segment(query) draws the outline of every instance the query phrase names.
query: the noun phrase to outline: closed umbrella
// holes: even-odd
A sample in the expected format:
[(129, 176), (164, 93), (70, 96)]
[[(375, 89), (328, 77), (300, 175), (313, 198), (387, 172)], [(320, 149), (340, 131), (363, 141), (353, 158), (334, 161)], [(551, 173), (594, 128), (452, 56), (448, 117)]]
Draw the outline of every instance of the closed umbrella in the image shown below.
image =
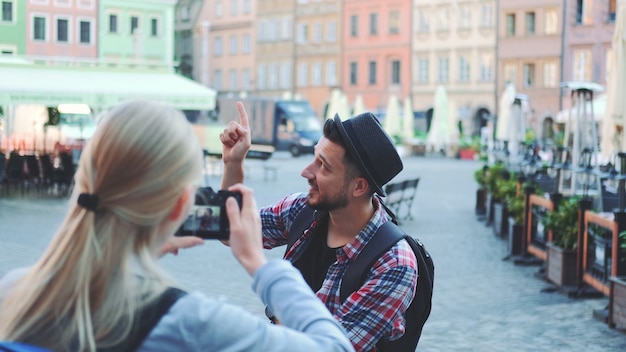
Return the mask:
[(406, 96), (403, 107), (403, 121), (402, 125), (403, 139), (404, 144), (411, 144), (414, 137), (414, 117), (412, 105), (410, 96)]
[[(330, 119), (334, 118), (334, 115), (340, 112), (339, 109), (341, 96), (342, 94), (341, 90), (337, 88), (335, 88), (331, 90), (331, 93), (328, 107), (327, 109), (325, 118)], [(345, 117), (340, 115), (340, 118), (347, 118)]]
[(347, 99), (347, 96), (342, 92), (339, 97), (339, 101), (338, 112), (342, 121), (349, 119), (352, 116), (350, 106)]
[(455, 145), (459, 143), (459, 130), (458, 125), (459, 121), (458, 116), (458, 110), (456, 104), (453, 100), (449, 100), (448, 105), (448, 121), (447, 125), (449, 126), (449, 136), (450, 144)]
[(392, 137), (400, 135), (401, 126), (400, 125), (400, 109), (399, 102), (397, 96), (392, 94), (389, 98), (388, 104), (385, 117), (383, 123), (383, 127), (388, 134)]
[(616, 134), (616, 125), (626, 126), (626, 98), (625, 100), (626, 89), (626, 1), (622, 0), (618, 3), (612, 46), (608, 76), (607, 89), (607, 99), (605, 119), (603, 125), (601, 145), (602, 155), (604, 158), (608, 158), (619, 150), (626, 150), (626, 139), (619, 140), (619, 138)]
[(448, 122), (448, 102), (446, 90), (443, 86), (439, 86), (436, 91), (434, 99), (433, 112), (430, 129), (428, 133), (426, 144), (428, 149), (435, 151), (439, 151), (446, 148), (450, 143), (450, 138)]
[(355, 98), (354, 106), (353, 111), (353, 115), (355, 116), (367, 111), (367, 110), (364, 104), (363, 98), (361, 94), (357, 94)]
[(500, 99), (498, 113), (496, 129), (496, 139), (502, 141), (509, 139), (509, 125), (510, 121), (511, 109), (515, 99), (516, 93), (515, 86), (511, 83), (508, 82)]

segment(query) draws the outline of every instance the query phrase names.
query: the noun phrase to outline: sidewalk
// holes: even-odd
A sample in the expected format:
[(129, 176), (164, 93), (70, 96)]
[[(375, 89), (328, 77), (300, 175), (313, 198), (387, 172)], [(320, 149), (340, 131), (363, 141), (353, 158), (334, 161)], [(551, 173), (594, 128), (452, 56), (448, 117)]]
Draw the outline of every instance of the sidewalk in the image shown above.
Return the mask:
[[(535, 277), (538, 267), (517, 266), (502, 259), (507, 255), (506, 242), (493, 234), (492, 229), (476, 219), (474, 212), (476, 184), (472, 173), (482, 165), (478, 162), (430, 157), (406, 157), (404, 170), (395, 180), (421, 177), (412, 213), (415, 219), (401, 223), (404, 229), (423, 241), (435, 260), (435, 283), (432, 313), (424, 328), (417, 351), (501, 351), (505, 352), (532, 351), (626, 351), (626, 333), (612, 329), (592, 316), (594, 310), (606, 307), (609, 298), (573, 299), (558, 292), (543, 292), (550, 284)], [(172, 275), (188, 289), (200, 290), (208, 295), (232, 302), (256, 314), (263, 315), (263, 305), (250, 289), (250, 279), (232, 256), (230, 249), (216, 242), (208, 242), (204, 246), (183, 251), (177, 256), (167, 256), (161, 262)], [(32, 263), (45, 247), (62, 219), (67, 203), (65, 199), (0, 199), (0, 276), (13, 268)], [(307, 191), (306, 181), (300, 176), (300, 171), (311, 159), (310, 155), (294, 158), (278, 155), (266, 162), (250, 161), (246, 167), (247, 175), (245, 183), (254, 189), (258, 206), (265, 205), (290, 192)], [(264, 176), (263, 165), (269, 165), (276, 169), (276, 179)], [(267, 251), (268, 257), (281, 258), (284, 248)], [(219, 176), (210, 175), (206, 178), (211, 186), (219, 187)]]

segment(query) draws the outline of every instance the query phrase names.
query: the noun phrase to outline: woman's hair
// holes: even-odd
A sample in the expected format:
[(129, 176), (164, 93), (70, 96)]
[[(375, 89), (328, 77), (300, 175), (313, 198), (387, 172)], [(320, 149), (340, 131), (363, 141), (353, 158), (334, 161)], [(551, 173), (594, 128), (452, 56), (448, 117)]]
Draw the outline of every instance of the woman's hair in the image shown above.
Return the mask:
[[(0, 339), (32, 343), (55, 350), (83, 351), (116, 346), (128, 338), (138, 309), (155, 300), (169, 283), (165, 274), (157, 267), (155, 259), (156, 248), (166, 237), (157, 238), (159, 225), (166, 219), (185, 190), (200, 180), (202, 165), (202, 152), (191, 126), (181, 112), (169, 106), (154, 102), (142, 101), (130, 101), (119, 104), (101, 118), (94, 135), (83, 150), (75, 176), (75, 184), (68, 213), (50, 244), (41, 257), (10, 291), (0, 306)], [(96, 211), (87, 210), (76, 203), (78, 195), (84, 193), (97, 196), (98, 202)]]

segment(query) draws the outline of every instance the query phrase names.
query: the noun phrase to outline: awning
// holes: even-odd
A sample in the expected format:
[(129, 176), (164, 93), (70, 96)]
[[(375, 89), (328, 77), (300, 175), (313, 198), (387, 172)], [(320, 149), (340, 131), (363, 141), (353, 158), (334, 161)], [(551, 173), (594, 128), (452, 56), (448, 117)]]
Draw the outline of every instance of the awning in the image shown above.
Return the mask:
[(80, 103), (89, 105), (92, 109), (105, 109), (127, 99), (138, 98), (156, 100), (168, 103), (179, 109), (188, 110), (211, 110), (215, 109), (216, 91), (187, 78), (168, 71), (163, 71), (108, 69), (89, 69), (73, 67), (54, 67), (23, 64), (21, 65), (0, 65), (0, 106), (26, 104), (36, 104), (54, 106), (64, 103)]

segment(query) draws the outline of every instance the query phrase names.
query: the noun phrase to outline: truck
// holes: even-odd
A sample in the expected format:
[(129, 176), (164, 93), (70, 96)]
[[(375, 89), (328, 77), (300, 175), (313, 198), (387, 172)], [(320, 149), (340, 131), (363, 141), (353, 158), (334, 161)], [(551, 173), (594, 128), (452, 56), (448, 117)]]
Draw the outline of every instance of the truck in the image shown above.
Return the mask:
[(248, 114), (251, 131), (251, 140), (252, 144), (247, 156), (248, 158), (267, 159), (276, 151), (288, 151), (294, 157), (313, 152), (316, 144), (322, 135), (322, 124), (307, 100), (287, 100), (250, 96), (248, 97), (218, 97), (216, 107), (214, 112), (215, 124), (205, 127), (203, 132), (196, 131), (202, 135), (200, 139), (207, 145), (206, 151), (210, 154), (221, 155), (221, 148), (214, 141), (224, 127), (231, 121), (238, 121), (239, 117), (236, 102), (242, 101)]

